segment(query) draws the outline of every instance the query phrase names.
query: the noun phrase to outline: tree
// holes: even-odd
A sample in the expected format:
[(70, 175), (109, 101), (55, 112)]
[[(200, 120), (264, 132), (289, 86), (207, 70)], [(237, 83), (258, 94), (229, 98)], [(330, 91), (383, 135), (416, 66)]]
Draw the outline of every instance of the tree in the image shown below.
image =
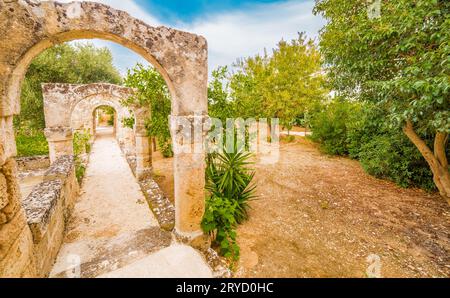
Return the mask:
[(132, 70), (128, 70), (128, 74), (124, 80), (124, 84), (129, 87), (134, 88), (138, 91), (135, 96), (129, 99), (128, 105), (130, 103), (150, 106), (151, 112), (151, 117), (147, 121), (148, 133), (150, 137), (155, 137), (164, 156), (168, 157), (173, 155), (171, 143), (171, 139), (168, 120), (171, 110), (171, 103), (169, 90), (164, 79), (157, 70), (150, 66), (145, 68), (142, 64), (137, 64)]
[(273, 51), (271, 55), (260, 55), (240, 61), (235, 65), (238, 69), (231, 79), (230, 86), (237, 111), (243, 114), (242, 117), (265, 117), (270, 118), (275, 117), (280, 119), (280, 124), (290, 129), (297, 116), (304, 113), (316, 103), (321, 101), (326, 93), (323, 75), (321, 71), (321, 60), (320, 55), (313, 42), (305, 39), (304, 34), (300, 33), (297, 39), (293, 39), (289, 42), (281, 41)]
[(42, 83), (71, 83), (78, 84), (100, 82), (107, 82), (117, 84), (121, 83), (121, 77), (118, 71), (114, 66), (112, 56), (110, 52), (107, 48), (97, 48), (90, 44), (71, 44), (65, 43), (48, 49), (36, 57), (31, 63), (27, 72), (22, 86), (21, 97), (21, 113), (15, 119), (15, 124), (16, 128), (33, 129), (42, 130), (45, 126), (43, 107), (43, 100), (41, 86)]
[[(450, 90), (450, 18), (450, 2), (443, 0), (412, 0), (381, 1), (381, 16), (375, 16), (368, 13), (369, 6), (366, 1), (356, 0), (317, 0), (314, 12), (323, 16), (328, 22), (321, 31), (320, 48), (334, 89), (338, 94), (360, 101), (372, 101), (386, 108), (391, 125), (402, 131), (417, 148), (427, 162), (433, 174), (433, 179), (441, 195), (450, 203), (450, 177), (446, 150), (450, 128), (449, 94)], [(435, 140), (427, 144), (426, 139), (431, 136)]]
[(216, 118), (220, 119), (224, 124), (227, 118), (232, 118), (234, 114), (233, 104), (230, 97), (228, 87), (229, 89), (229, 82), (227, 81), (228, 67), (218, 67), (217, 69), (212, 71), (212, 80), (209, 84), (208, 89), (208, 111), (210, 117)]

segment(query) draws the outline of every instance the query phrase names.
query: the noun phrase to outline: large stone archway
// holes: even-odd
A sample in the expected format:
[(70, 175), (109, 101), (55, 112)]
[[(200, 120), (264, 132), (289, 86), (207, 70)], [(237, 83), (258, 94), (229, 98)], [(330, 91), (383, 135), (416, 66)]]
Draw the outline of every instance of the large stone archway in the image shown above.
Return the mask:
[[(100, 106), (105, 105), (114, 108), (116, 112), (116, 137), (119, 143), (123, 143), (127, 150), (132, 150), (136, 158), (136, 174), (138, 177), (143, 176), (151, 172), (151, 150), (150, 141), (145, 128), (145, 121), (151, 113), (147, 107), (139, 107), (135, 106), (130, 108), (123, 106), (121, 102), (133, 95), (133, 90), (126, 87), (104, 83), (85, 84), (81, 85), (55, 83), (57, 84), (43, 84), (42, 88), (44, 101), (44, 110), (46, 122), (46, 135), (49, 143), (50, 159), (51, 163), (61, 156), (73, 154), (72, 146), (73, 136), (73, 131), (88, 129), (92, 135), (95, 133), (95, 128), (93, 116), (94, 110)], [(130, 110), (131, 110), (136, 122), (135, 126), (133, 130), (120, 125), (120, 120), (131, 115)]]
[[(13, 116), (20, 113), (20, 89), (26, 71), (33, 58), (47, 48), (60, 43), (77, 39), (98, 38), (112, 41), (124, 46), (140, 54), (158, 70), (167, 82), (172, 100), (172, 116), (187, 116), (193, 130), (194, 122), (203, 121), (207, 114), (207, 44), (204, 37), (164, 27), (152, 27), (122, 11), (115, 10), (105, 5), (89, 2), (75, 2), (64, 4), (51, 1), (42, 2), (30, 1), (10, 1), (0, 0), (0, 276), (11, 276), (32, 275), (33, 254), (30, 233), (20, 202), (14, 157), (16, 153), (13, 126)], [(200, 227), (201, 218), (204, 212), (204, 152), (177, 151), (177, 148), (188, 143), (195, 145), (203, 141), (188, 139), (182, 135), (182, 130), (176, 125), (171, 125), (174, 144), (174, 175), (176, 210), (176, 232), (187, 239), (201, 239), (203, 234)]]

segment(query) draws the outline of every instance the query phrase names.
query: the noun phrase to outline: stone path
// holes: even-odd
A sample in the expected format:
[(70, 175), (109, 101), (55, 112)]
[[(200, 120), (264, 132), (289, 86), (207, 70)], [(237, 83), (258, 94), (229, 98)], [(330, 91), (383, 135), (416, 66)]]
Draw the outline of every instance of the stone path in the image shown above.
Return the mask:
[(69, 223), (67, 233), (56, 262), (50, 275), (52, 277), (208, 277), (212, 276), (211, 270), (198, 252), (188, 246), (176, 243), (171, 233), (160, 230), (157, 221), (151, 212), (137, 182), (111, 133), (111, 130), (99, 128), (97, 137), (90, 156), (90, 160), (82, 187), (80, 196), (75, 206), (72, 217)]

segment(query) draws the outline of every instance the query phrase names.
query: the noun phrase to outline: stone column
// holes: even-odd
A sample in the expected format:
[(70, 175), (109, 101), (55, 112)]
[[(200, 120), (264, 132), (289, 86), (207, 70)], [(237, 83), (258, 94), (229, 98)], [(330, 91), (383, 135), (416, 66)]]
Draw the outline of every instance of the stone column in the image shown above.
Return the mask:
[(12, 120), (13, 116), (0, 117), (0, 277), (36, 277), (36, 272), (33, 254), (33, 242), (30, 229), (27, 224), (25, 213), (21, 205), (21, 196), (17, 176), (17, 166), (14, 157), (16, 150), (14, 137)]
[(50, 128), (45, 128), (45, 135), (49, 144), (49, 152), (50, 162), (52, 163), (59, 157), (65, 155), (73, 155), (73, 133), (72, 128), (68, 127), (54, 127)]
[(205, 121), (209, 118), (206, 116), (192, 116), (170, 116), (170, 123), (173, 147), (174, 153), (174, 183), (175, 205), (175, 232), (181, 239), (195, 247), (202, 248), (209, 247), (209, 238), (203, 232), (200, 226), (205, 209), (205, 155), (203, 143), (206, 134)]
[(136, 163), (136, 175), (138, 179), (140, 179), (152, 174), (152, 155), (150, 139), (148, 136), (147, 131), (145, 127), (145, 121), (149, 115), (149, 112), (147, 108), (135, 108), (135, 125), (134, 129), (135, 139)]

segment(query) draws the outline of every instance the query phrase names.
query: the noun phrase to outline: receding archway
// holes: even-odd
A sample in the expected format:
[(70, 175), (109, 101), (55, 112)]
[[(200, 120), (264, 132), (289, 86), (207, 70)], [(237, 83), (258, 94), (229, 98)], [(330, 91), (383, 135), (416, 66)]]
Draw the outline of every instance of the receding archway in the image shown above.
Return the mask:
[[(116, 120), (126, 118), (130, 116), (130, 109), (120, 104), (134, 94), (131, 88), (105, 83), (98, 83), (78, 85), (76, 84), (43, 84), (44, 111), (46, 122), (46, 136), (49, 143), (50, 159), (52, 162), (62, 155), (73, 154), (72, 150), (73, 130), (86, 129), (93, 135), (95, 130), (93, 115), (95, 109), (103, 105), (112, 107), (117, 113)], [(150, 141), (145, 128), (144, 124), (150, 113), (147, 107), (130, 107), (136, 122), (133, 131), (120, 125), (116, 125), (116, 137), (119, 143), (125, 146), (132, 141), (134, 148), (129, 147), (124, 149), (131, 151), (132, 149), (136, 156), (136, 173), (138, 177), (148, 174), (151, 170), (151, 148), (149, 144)]]
[[(105, 5), (89, 2), (75, 2), (64, 4), (51, 1), (40, 2), (0, 0), (0, 241), (0, 268), (11, 264), (13, 256), (15, 265), (6, 272), (0, 270), (0, 275), (18, 276), (26, 275), (31, 266), (32, 250), (29, 243), (30, 235), (20, 204), (15, 162), (13, 158), (16, 154), (13, 126), (13, 116), (20, 113), (20, 89), (26, 71), (33, 58), (47, 48), (60, 43), (77, 39), (99, 38), (112, 41), (124, 46), (140, 54), (154, 66), (166, 80), (172, 99), (172, 116), (187, 116), (193, 130), (194, 121), (204, 121), (207, 116), (207, 44), (204, 37), (164, 27), (152, 27), (122, 11), (115, 10)], [(194, 145), (193, 139), (186, 139), (177, 125), (171, 125), (174, 151), (175, 150), (174, 169), (176, 212), (176, 232), (188, 240), (203, 239), (200, 224), (204, 209), (204, 152), (183, 152), (176, 149), (188, 143)], [(69, 132), (63, 129), (60, 134), (63, 139)], [(20, 255), (11, 256), (11, 251), (22, 251)], [(194, 143), (202, 143), (201, 139)]]

